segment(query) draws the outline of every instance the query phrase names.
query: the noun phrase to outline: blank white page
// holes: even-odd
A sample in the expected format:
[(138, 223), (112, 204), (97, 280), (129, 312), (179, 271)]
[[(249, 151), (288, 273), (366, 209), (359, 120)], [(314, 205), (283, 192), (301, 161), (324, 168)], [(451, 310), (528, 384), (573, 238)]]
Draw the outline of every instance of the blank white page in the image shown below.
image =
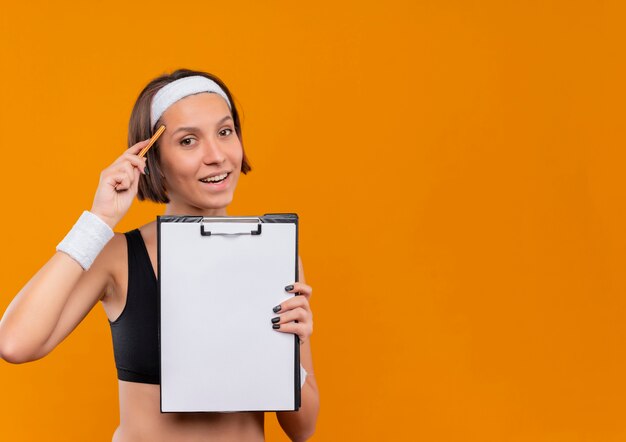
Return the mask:
[[(165, 412), (295, 410), (295, 339), (293, 334), (281, 333), (272, 329), (273, 307), (292, 296), (283, 289), (295, 280), (296, 259), (296, 227), (294, 223), (262, 223), (262, 235), (200, 236), (200, 222), (162, 222), (160, 226), (160, 272), (161, 322), (160, 334), (161, 366), (161, 410)], [(256, 230), (257, 223), (218, 223), (204, 222), (205, 230), (217, 229)]]

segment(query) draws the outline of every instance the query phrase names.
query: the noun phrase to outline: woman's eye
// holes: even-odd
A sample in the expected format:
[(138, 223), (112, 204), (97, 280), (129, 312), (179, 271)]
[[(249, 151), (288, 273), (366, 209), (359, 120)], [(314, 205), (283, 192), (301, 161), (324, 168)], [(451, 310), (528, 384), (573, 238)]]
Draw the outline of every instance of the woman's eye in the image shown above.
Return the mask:
[(233, 132), (231, 128), (225, 128), (221, 130), (220, 130), (219, 134), (222, 136), (226, 136), (230, 135)]
[(180, 144), (184, 146), (189, 146), (191, 145), (191, 141), (193, 141), (193, 138), (188, 137), (190, 138), (185, 138), (180, 141)]

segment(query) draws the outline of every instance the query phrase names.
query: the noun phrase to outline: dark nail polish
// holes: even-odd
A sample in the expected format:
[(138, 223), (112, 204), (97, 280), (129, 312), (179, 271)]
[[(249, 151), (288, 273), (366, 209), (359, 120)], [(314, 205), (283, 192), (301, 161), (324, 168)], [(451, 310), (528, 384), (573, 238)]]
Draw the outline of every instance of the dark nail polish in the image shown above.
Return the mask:
[(278, 329), (280, 328), (280, 324), (273, 324), (272, 327), (274, 329)]
[(273, 318), (272, 318), (271, 322), (274, 323), (278, 323), (280, 321), (280, 317), (275, 317)]
[(287, 291), (289, 291), (293, 290), (294, 286), (295, 285), (289, 285), (285, 287), (286, 292)]
[(273, 308), (274, 313), (276, 313), (280, 311), (281, 309), (281, 305), (278, 305)]
[(144, 168), (144, 171), (147, 176), (148, 174), (149, 176), (149, 170), (147, 166)]

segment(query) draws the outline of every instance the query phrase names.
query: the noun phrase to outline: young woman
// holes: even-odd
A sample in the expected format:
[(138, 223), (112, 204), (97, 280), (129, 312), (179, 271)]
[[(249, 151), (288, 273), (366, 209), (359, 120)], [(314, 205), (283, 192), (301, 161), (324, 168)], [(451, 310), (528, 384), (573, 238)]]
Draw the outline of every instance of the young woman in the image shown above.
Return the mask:
[[(128, 150), (102, 172), (91, 210), (84, 213), (57, 248), (57, 252), (32, 278), (9, 305), (0, 323), (0, 357), (14, 364), (32, 361), (47, 355), (77, 326), (97, 302), (101, 301), (110, 323), (119, 382), (120, 424), (113, 436), (114, 442), (159, 441), (264, 441), (264, 416), (262, 412), (228, 413), (161, 413), (159, 391), (158, 319), (156, 221), (122, 234), (112, 231), (127, 212), (135, 197), (165, 204), (165, 215), (192, 215), (215, 216), (227, 215), (240, 174), (251, 170), (242, 145), (240, 118), (228, 88), (214, 75), (190, 70), (178, 70), (153, 80), (141, 92), (132, 111), (129, 127)], [(312, 332), (312, 315), (309, 303), (312, 288), (305, 283), (302, 265), (299, 258), (300, 282), (286, 281), (285, 291), (302, 295), (292, 297), (276, 308), (276, 317), (267, 325), (277, 332), (298, 334), (301, 345), (301, 364), (306, 374), (302, 390), (302, 406), (298, 412), (276, 412), (280, 424), (291, 440), (307, 440), (314, 432), (319, 406), (318, 391), (314, 376), (309, 338)], [(162, 123), (167, 128), (145, 158), (137, 156), (150, 137)]]

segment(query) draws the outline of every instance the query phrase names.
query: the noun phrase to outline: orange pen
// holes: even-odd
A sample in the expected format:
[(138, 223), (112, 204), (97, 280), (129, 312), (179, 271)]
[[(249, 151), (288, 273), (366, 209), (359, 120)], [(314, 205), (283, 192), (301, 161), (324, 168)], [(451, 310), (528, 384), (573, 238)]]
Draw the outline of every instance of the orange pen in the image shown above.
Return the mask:
[(144, 157), (147, 152), (150, 148), (157, 140), (160, 136), (165, 130), (166, 127), (163, 125), (161, 125), (151, 138), (147, 146), (144, 147), (141, 151), (138, 156), (140, 157)]

